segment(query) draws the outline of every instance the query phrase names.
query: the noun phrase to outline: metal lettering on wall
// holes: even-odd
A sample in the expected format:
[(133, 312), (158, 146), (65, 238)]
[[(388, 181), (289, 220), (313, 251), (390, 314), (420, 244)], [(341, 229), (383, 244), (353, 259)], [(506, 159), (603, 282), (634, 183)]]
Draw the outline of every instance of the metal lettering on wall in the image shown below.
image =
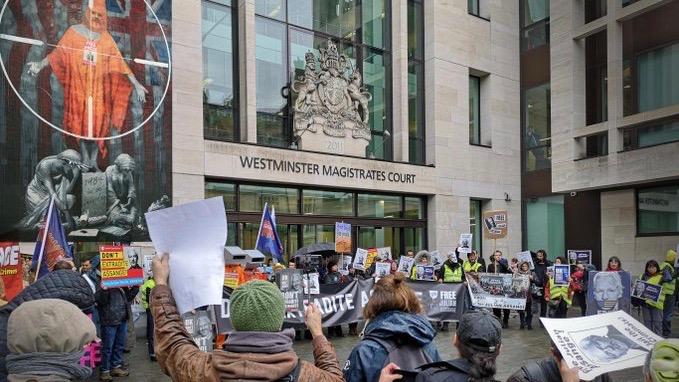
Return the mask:
[(114, 239), (138, 240), (147, 238), (143, 211), (169, 205), (171, 152), (171, 66), (170, 62), (171, 0), (85, 0), (35, 1), (7, 0), (0, 11), (0, 93), (4, 102), (0, 102), (0, 160), (3, 170), (0, 175), (0, 236), (33, 240), (49, 200), (53, 199), (68, 233), (85, 237), (101, 235)]
[(363, 88), (362, 75), (343, 54), (339, 54), (335, 43), (328, 39), (327, 48), (321, 49), (320, 64), (320, 73), (316, 68), (316, 58), (312, 52), (305, 53), (305, 72), (294, 81), (292, 88), (297, 95), (294, 105), (294, 132), (296, 141), (303, 149), (359, 156), (364, 156), (366, 147), (371, 139), (371, 134), (369, 126), (369, 102), (373, 96)]

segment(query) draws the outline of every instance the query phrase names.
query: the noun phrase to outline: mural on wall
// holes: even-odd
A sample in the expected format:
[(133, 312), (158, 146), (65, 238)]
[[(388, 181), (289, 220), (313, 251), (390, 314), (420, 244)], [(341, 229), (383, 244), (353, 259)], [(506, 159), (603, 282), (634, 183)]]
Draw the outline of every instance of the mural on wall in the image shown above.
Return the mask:
[(83, 239), (144, 240), (148, 237), (143, 215), (146, 211), (169, 206), (171, 198), (171, 100), (170, 87), (171, 0), (6, 0), (0, 11), (0, 133), (0, 237), (34, 241), (36, 231), (51, 198), (55, 200), (63, 224), (73, 240)]

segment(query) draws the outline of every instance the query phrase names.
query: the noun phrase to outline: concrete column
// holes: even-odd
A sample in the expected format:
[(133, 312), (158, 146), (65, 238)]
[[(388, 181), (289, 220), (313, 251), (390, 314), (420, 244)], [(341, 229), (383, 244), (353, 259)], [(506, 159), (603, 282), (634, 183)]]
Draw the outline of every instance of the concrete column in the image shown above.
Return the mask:
[(608, 0), (607, 7), (607, 74), (608, 114), (609, 128), (608, 135), (609, 155), (617, 156), (617, 152), (622, 150), (622, 135), (616, 127), (618, 125), (617, 121), (623, 117), (623, 89), (622, 85), (623, 69), (622, 46), (622, 24), (617, 22), (616, 17), (617, 11), (621, 6), (620, 2), (615, 0)]
[(407, 0), (393, 0), (391, 4), (392, 11), (391, 30), (392, 52), (392, 113), (393, 127), (392, 134), (394, 155), (393, 160), (406, 162), (409, 160), (408, 97), (408, 35)]
[(255, 7), (254, 0), (238, 0), (238, 43), (239, 81), (239, 101), (241, 141), (252, 143), (257, 143), (256, 108), (256, 38), (255, 15)]

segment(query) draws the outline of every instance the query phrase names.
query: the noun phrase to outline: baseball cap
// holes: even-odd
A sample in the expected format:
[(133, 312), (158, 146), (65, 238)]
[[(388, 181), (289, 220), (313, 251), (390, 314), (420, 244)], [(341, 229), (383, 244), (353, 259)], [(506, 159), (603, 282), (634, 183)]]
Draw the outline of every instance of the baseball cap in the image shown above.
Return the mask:
[(500, 345), (502, 329), (499, 321), (495, 316), (485, 312), (470, 312), (463, 315), (460, 320), (457, 335), (461, 343), (475, 350), (488, 353), (495, 353)]

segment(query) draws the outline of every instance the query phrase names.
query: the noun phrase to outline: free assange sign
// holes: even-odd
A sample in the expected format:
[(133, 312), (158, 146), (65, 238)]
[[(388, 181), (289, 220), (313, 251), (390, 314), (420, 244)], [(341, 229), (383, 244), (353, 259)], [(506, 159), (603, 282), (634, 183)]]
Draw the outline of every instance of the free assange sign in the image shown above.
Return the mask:
[(297, 174), (304, 174), (331, 177), (337, 177), (345, 179), (366, 180), (392, 183), (415, 184), (416, 174), (354, 167), (350, 167), (338, 165), (320, 165), (316, 163), (287, 160), (282, 160), (260, 157), (241, 155), (240, 160), (242, 168)]

